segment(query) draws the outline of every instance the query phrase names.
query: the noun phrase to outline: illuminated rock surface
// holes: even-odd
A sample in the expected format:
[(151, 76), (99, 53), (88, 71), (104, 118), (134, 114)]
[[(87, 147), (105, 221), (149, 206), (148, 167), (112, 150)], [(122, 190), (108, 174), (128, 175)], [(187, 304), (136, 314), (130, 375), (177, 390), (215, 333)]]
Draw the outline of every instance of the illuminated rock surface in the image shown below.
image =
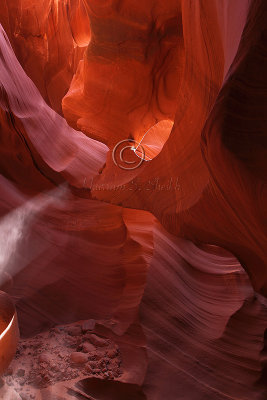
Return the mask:
[[(69, 343), (76, 366), (66, 378), (67, 387), (58, 376), (33, 393), (36, 399), (66, 399), (95, 397), (101, 399), (137, 399), (159, 400), (215, 400), (219, 399), (264, 400), (266, 396), (266, 335), (267, 323), (266, 208), (267, 145), (266, 141), (267, 89), (266, 79), (267, 5), (265, 0), (182, 0), (137, 2), (130, 0), (4, 0), (0, 10), (0, 124), (0, 248), (1, 252), (0, 285), (11, 294), (16, 303), (22, 341), (35, 340), (39, 333), (45, 347), (46, 333), (70, 323)], [(121, 357), (121, 370), (111, 378), (100, 363), (87, 375), (76, 373), (86, 356), (98, 359), (106, 344), (100, 338), (115, 343)], [(78, 320), (94, 320), (87, 346), (83, 344), (86, 331), (81, 331), (82, 343), (75, 343)], [(24, 377), (10, 375), (1, 391), (7, 396)], [(128, 156), (130, 162), (121, 167), (118, 156)], [(112, 345), (106, 359), (113, 359)]]

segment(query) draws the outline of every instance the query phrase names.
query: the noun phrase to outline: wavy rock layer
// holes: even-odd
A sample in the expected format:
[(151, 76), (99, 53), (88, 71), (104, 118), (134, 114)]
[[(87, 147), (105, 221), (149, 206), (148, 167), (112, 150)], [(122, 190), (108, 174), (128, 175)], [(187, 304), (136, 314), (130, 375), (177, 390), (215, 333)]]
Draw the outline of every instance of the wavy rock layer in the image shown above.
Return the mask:
[(54, 108), (57, 112), (62, 113), (61, 101), (68, 89), (74, 73), (80, 60), (82, 59), (85, 47), (88, 44), (90, 36), (90, 26), (87, 15), (83, 11), (83, 3), (79, 0), (60, 1), (50, 0), (39, 1), (23, 0), (3, 0), (0, 12), (1, 20), (15, 51), (17, 56), (25, 71), (38, 87), (45, 101)]
[(236, 259), (229, 253), (215, 246), (206, 246), (202, 249), (187, 241), (175, 238), (157, 225), (154, 234), (154, 243), (155, 249), (145, 293), (141, 305), (141, 320), (147, 339), (149, 364), (144, 387), (149, 399), (158, 399), (165, 397), (169, 399), (181, 398), (190, 399), (206, 398), (223, 400), (227, 398), (250, 399), (264, 399), (266, 395), (266, 386), (262, 380), (263, 368), (262, 363), (267, 314), (266, 299), (254, 293), (246, 273)]
[[(110, 335), (119, 344), (123, 354), (123, 384), (113, 385), (120, 392), (131, 385), (148, 400), (183, 398), (187, 400), (214, 399), (264, 400), (266, 396), (266, 329), (267, 322), (266, 293), (267, 288), (265, 207), (266, 201), (266, 36), (267, 6), (264, 0), (151, 1), (39, 0), (5, 0), (0, 11), (0, 133), (0, 248), (1, 252), (0, 283), (16, 300), (21, 333), (25, 338), (52, 327), (94, 317), (104, 333)], [(141, 142), (151, 160), (144, 161), (139, 168), (124, 170), (115, 164), (111, 152), (120, 140)], [(89, 396), (93, 382), (80, 382), (83, 392)], [(53, 398), (49, 388), (44, 396)], [(140, 155), (141, 147), (132, 156)]]
[[(128, 175), (118, 173), (118, 167), (108, 159), (106, 167), (96, 182), (103, 185), (110, 180), (111, 175), (117, 176), (117, 185), (128, 183), (128, 190), (120, 191), (93, 191), (93, 195), (97, 198), (106, 200), (129, 207), (146, 209), (154, 213), (168, 231), (192, 240), (215, 244), (228, 249), (238, 257), (249, 274), (256, 290), (266, 294), (266, 234), (264, 226), (266, 197), (266, 144), (265, 125), (266, 103), (265, 61), (266, 47), (266, 5), (264, 1), (244, 2), (224, 2), (224, 14), (217, 2), (185, 2), (181, 3), (185, 57), (182, 82), (179, 88), (173, 129), (160, 154), (149, 163), (143, 163), (141, 168)], [(179, 185), (171, 185), (170, 190), (143, 190), (149, 182), (158, 182), (162, 188), (168, 187), (171, 179)], [(228, 11), (234, 17), (227, 20)], [(230, 39), (235, 31), (235, 41)], [(137, 186), (139, 190), (129, 190)]]

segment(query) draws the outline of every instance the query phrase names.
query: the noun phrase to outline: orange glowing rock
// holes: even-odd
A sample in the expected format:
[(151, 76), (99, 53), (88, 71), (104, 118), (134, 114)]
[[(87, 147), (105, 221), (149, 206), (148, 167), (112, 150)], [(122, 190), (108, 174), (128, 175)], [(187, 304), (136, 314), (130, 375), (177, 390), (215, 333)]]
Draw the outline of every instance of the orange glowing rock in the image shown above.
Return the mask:
[[(117, 340), (123, 359), (121, 381), (127, 385), (136, 385), (140, 398), (176, 400), (179, 396), (194, 400), (201, 396), (209, 399), (265, 399), (266, 305), (267, 286), (266, 231), (266, 48), (267, 0), (169, 0), (142, 1), (126, 0), (4, 0), (0, 10), (0, 107), (1, 134), (0, 139), (0, 211), (3, 216), (37, 194), (65, 183), (68, 189), (59, 204), (51, 204), (36, 215), (17, 249), (11, 267), (13, 279), (12, 295), (17, 299), (22, 334), (29, 337), (52, 326), (82, 320), (90, 321), (81, 330), (88, 340), (85, 356), (72, 350), (72, 359), (82, 363), (91, 351), (107, 333)], [(79, 387), (88, 397), (95, 384), (100, 391), (105, 389), (106, 382), (88, 381)], [(96, 347), (92, 366), (96, 365), (100, 355)], [(76, 336), (69, 335), (67, 342), (72, 346)], [(115, 395), (122, 393), (118, 383)]]
[(14, 305), (10, 297), (4, 292), (0, 291), (0, 375), (2, 375), (5, 371), (15, 354), (19, 336), (17, 317)]

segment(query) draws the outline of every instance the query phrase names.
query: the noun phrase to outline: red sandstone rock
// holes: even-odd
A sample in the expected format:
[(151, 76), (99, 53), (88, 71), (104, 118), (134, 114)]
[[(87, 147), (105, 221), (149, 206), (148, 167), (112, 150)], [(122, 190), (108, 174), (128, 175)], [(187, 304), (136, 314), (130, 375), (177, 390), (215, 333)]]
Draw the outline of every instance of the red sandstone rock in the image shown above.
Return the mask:
[(87, 355), (83, 353), (78, 352), (75, 352), (71, 353), (71, 361), (75, 363), (82, 364), (86, 363), (88, 359)]
[(93, 334), (91, 335), (90, 336), (90, 340), (95, 346), (99, 347), (103, 347), (107, 346), (108, 343), (106, 342), (108, 341), (103, 338), (99, 337)]
[(94, 351), (95, 350), (95, 346), (91, 343), (86, 342), (86, 343), (83, 344), (82, 348), (85, 353), (89, 353)]
[(94, 330), (95, 326), (95, 320), (91, 319), (88, 320), (83, 322), (82, 327), (82, 331), (85, 332), (92, 330)]
[[(247, 399), (263, 400), (266, 396), (265, 334), (267, 317), (265, 296), (267, 292), (266, 235), (266, 36), (267, 7), (265, 0), (153, 1), (44, 0), (4, 0), (0, 10), (0, 21), (4, 28), (0, 33), (0, 119), (1, 123), (0, 148), (0, 212), (2, 216), (10, 214), (36, 195), (66, 182), (72, 185), (58, 204), (51, 204), (27, 224), (9, 266), (13, 287), (8, 289), (16, 300), (22, 335), (30, 336), (52, 325), (88, 319), (106, 321), (98, 335), (86, 335), (98, 349), (87, 354), (74, 351), (82, 348), (78, 333), (63, 339), (77, 361), (89, 357), (88, 372), (102, 373), (113, 380), (119, 367), (113, 360), (116, 349), (105, 350), (105, 329), (111, 329), (124, 351), (122, 383), (114, 386), (116, 400), (123, 398), (123, 385), (135, 385), (139, 398), (175, 400), (179, 397), (196, 400), (202, 397), (208, 400)], [(113, 162), (112, 151), (118, 142), (126, 139), (134, 140), (143, 146), (147, 158), (139, 167), (130, 171), (121, 169)], [(87, 397), (91, 390), (111, 390), (109, 384), (88, 381), (79, 386)], [(40, 355), (44, 379), (51, 383), (53, 371), (46, 371), (48, 361)], [(21, 214), (15, 212), (12, 227), (17, 227)], [(60, 386), (57, 393), (67, 399), (66, 387)], [(142, 155), (136, 143), (131, 158)], [(85, 333), (96, 325), (89, 323), (82, 328)], [(100, 364), (103, 355), (109, 360)], [(71, 368), (65, 377), (72, 377)], [(52, 340), (59, 331), (50, 335)], [(44, 395), (48, 400), (49, 390)]]
[(72, 326), (68, 328), (67, 331), (70, 336), (79, 336), (81, 333), (81, 327), (79, 326)]

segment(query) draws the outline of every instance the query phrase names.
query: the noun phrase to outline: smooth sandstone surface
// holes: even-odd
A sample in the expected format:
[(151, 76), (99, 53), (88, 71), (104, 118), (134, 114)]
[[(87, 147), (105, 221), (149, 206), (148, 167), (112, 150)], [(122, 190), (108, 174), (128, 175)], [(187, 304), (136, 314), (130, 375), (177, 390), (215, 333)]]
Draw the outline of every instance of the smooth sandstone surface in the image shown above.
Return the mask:
[[(123, 354), (123, 374), (117, 383), (82, 380), (77, 389), (88, 395), (106, 396), (106, 390), (121, 399), (130, 390), (136, 391), (136, 398), (202, 400), (264, 400), (266, 396), (266, 331), (267, 321), (266, 204), (267, 190), (266, 95), (267, 5), (265, 0), (147, 0), (140, 2), (129, 0), (4, 0), (0, 10), (0, 272), (0, 287), (4, 282), (4, 273), (13, 278), (7, 289), (15, 301), (22, 338), (28, 338), (60, 324), (69, 324), (79, 320), (92, 320), (92, 330), (101, 321), (103, 331), (113, 335)], [(142, 147), (147, 157), (136, 169), (123, 169), (114, 162), (114, 147), (124, 139), (134, 143), (133, 161), (142, 156)], [(64, 388), (59, 386), (56, 395), (68, 398)], [(45, 393), (47, 400), (54, 393), (48, 388)]]

